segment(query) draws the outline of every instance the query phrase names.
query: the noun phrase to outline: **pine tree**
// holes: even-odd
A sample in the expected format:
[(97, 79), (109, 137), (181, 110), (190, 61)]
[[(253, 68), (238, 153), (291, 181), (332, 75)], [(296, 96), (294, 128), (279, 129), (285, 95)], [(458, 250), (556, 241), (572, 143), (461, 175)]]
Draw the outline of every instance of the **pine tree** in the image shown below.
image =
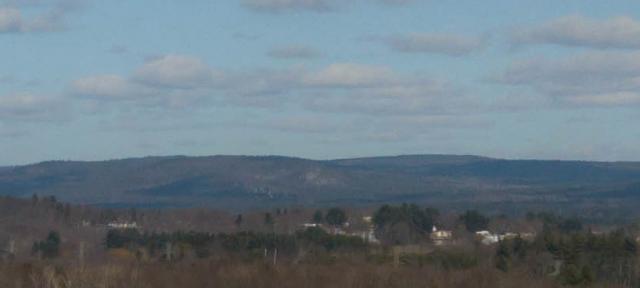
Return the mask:
[(322, 211), (321, 210), (317, 210), (314, 214), (312, 219), (314, 223), (319, 224), (324, 222), (324, 216)]

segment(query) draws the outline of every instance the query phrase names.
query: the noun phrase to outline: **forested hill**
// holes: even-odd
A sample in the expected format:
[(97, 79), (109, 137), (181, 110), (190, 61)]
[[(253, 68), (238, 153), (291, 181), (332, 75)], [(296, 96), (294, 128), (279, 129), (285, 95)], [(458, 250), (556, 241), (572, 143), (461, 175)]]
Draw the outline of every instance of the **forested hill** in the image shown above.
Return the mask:
[(349, 159), (322, 161), (274, 156), (153, 157), (93, 162), (53, 161), (31, 165), (0, 169), (0, 195), (28, 197), (34, 194), (55, 196), (64, 201), (111, 206), (183, 207), (188, 206), (205, 206), (229, 209), (289, 205), (363, 205), (387, 202), (413, 202), (443, 205), (491, 206), (515, 209), (523, 205), (589, 207), (607, 204), (609, 208), (640, 204), (640, 162), (603, 162), (508, 160), (471, 156), (441, 155), (410, 155), (404, 156)]

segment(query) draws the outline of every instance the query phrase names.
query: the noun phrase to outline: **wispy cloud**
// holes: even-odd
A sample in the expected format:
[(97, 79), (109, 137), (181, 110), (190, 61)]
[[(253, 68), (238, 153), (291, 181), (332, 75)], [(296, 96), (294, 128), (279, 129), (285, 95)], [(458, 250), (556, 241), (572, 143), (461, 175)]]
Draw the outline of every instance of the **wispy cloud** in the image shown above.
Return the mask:
[(387, 45), (391, 50), (402, 53), (417, 53), (442, 54), (452, 56), (462, 56), (470, 54), (481, 49), (485, 46), (487, 41), (486, 37), (471, 36), (450, 34), (424, 33), (410, 33), (412, 34), (395, 35), (380, 37), (371, 37), (371, 40), (381, 42)]
[(264, 12), (275, 13), (297, 11), (324, 12), (333, 11), (342, 6), (359, 2), (366, 3), (373, 3), (397, 6), (399, 5), (403, 5), (416, 1), (414, 0), (367, 0), (351, 1), (329, 0), (241, 0), (242, 5), (252, 10), (259, 12)]
[(67, 116), (64, 112), (69, 108), (60, 98), (49, 96), (38, 95), (30, 93), (10, 93), (8, 94), (0, 95), (0, 121), (47, 121), (58, 120)]
[(333, 0), (242, 0), (242, 4), (253, 10), (263, 12), (277, 12), (306, 10), (320, 12), (331, 10), (335, 3)]
[(158, 86), (172, 88), (196, 88), (210, 85), (218, 76), (218, 72), (211, 68), (200, 59), (195, 57), (180, 55), (166, 55), (148, 61), (135, 71), (133, 78), (137, 81), (150, 86)]
[(515, 30), (511, 36), (511, 42), (515, 45), (550, 44), (565, 46), (575, 46), (588, 47), (600, 49), (614, 48), (625, 49), (640, 49), (640, 23), (631, 17), (623, 16), (615, 17), (607, 19), (593, 19), (578, 15), (573, 15), (555, 19), (541, 25), (535, 27), (521, 28)]
[(497, 81), (517, 87), (525, 87), (565, 105), (578, 106), (615, 106), (640, 105), (640, 52), (589, 52), (565, 58), (555, 59), (540, 58), (521, 61), (513, 64), (499, 77)]
[(320, 111), (393, 114), (402, 113), (446, 113), (462, 108), (461, 91), (446, 81), (419, 76), (400, 73), (388, 67), (350, 63), (335, 63), (316, 69), (307, 69), (303, 67), (274, 70), (262, 70), (234, 71), (214, 69), (198, 58), (181, 55), (167, 55), (149, 61), (128, 75), (102, 75), (90, 76), (74, 81), (70, 87), (70, 93), (78, 97), (95, 101), (128, 101), (146, 105), (170, 107), (176, 104), (187, 105), (202, 105), (203, 101), (211, 101), (233, 105), (272, 108), (295, 105), (300, 109)]
[(320, 52), (310, 47), (302, 45), (290, 45), (288, 46), (283, 46), (274, 48), (269, 51), (268, 54), (270, 57), (278, 59), (311, 59), (319, 57), (321, 54)]
[[(36, 33), (58, 31), (64, 29), (66, 19), (69, 13), (78, 9), (86, 1), (82, 0), (21, 0), (7, 0), (0, 2), (0, 33)], [(33, 16), (25, 17), (27, 10), (33, 10)]]

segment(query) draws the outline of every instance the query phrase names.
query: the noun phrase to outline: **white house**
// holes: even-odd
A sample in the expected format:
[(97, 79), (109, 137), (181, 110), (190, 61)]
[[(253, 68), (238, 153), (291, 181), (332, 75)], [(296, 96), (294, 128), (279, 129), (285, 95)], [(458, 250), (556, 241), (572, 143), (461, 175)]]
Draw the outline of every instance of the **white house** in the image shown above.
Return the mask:
[(452, 240), (452, 231), (444, 230), (438, 230), (435, 224), (432, 228), (432, 233), (431, 231), (430, 237), (434, 244), (438, 246), (445, 245), (447, 242)]
[(482, 244), (489, 245), (497, 243), (500, 241), (500, 236), (496, 234), (492, 234), (491, 232), (484, 230), (482, 231), (477, 231), (476, 234), (479, 237)]
[(477, 237), (479, 238), (482, 244), (489, 245), (497, 243), (506, 239), (513, 239), (519, 236), (524, 239), (532, 240), (535, 236), (535, 233), (519, 233), (507, 232), (503, 234), (494, 234), (488, 231), (484, 230), (485, 231), (480, 231), (476, 232)]
[(113, 229), (135, 229), (139, 228), (139, 227), (136, 222), (111, 222), (107, 224), (107, 227)]

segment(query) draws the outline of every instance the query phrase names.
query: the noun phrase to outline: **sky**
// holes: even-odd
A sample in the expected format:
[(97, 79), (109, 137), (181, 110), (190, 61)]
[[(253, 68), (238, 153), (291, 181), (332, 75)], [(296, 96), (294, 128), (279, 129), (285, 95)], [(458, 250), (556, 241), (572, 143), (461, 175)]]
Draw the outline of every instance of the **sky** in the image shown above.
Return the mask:
[(503, 158), (620, 161), (640, 161), (640, 1), (562, 0), (517, 1), (511, 0), (208, 0), (0, 0), (0, 165), (18, 165), (48, 160), (101, 160), (154, 155), (281, 155), (320, 159), (409, 154), (469, 154)]

